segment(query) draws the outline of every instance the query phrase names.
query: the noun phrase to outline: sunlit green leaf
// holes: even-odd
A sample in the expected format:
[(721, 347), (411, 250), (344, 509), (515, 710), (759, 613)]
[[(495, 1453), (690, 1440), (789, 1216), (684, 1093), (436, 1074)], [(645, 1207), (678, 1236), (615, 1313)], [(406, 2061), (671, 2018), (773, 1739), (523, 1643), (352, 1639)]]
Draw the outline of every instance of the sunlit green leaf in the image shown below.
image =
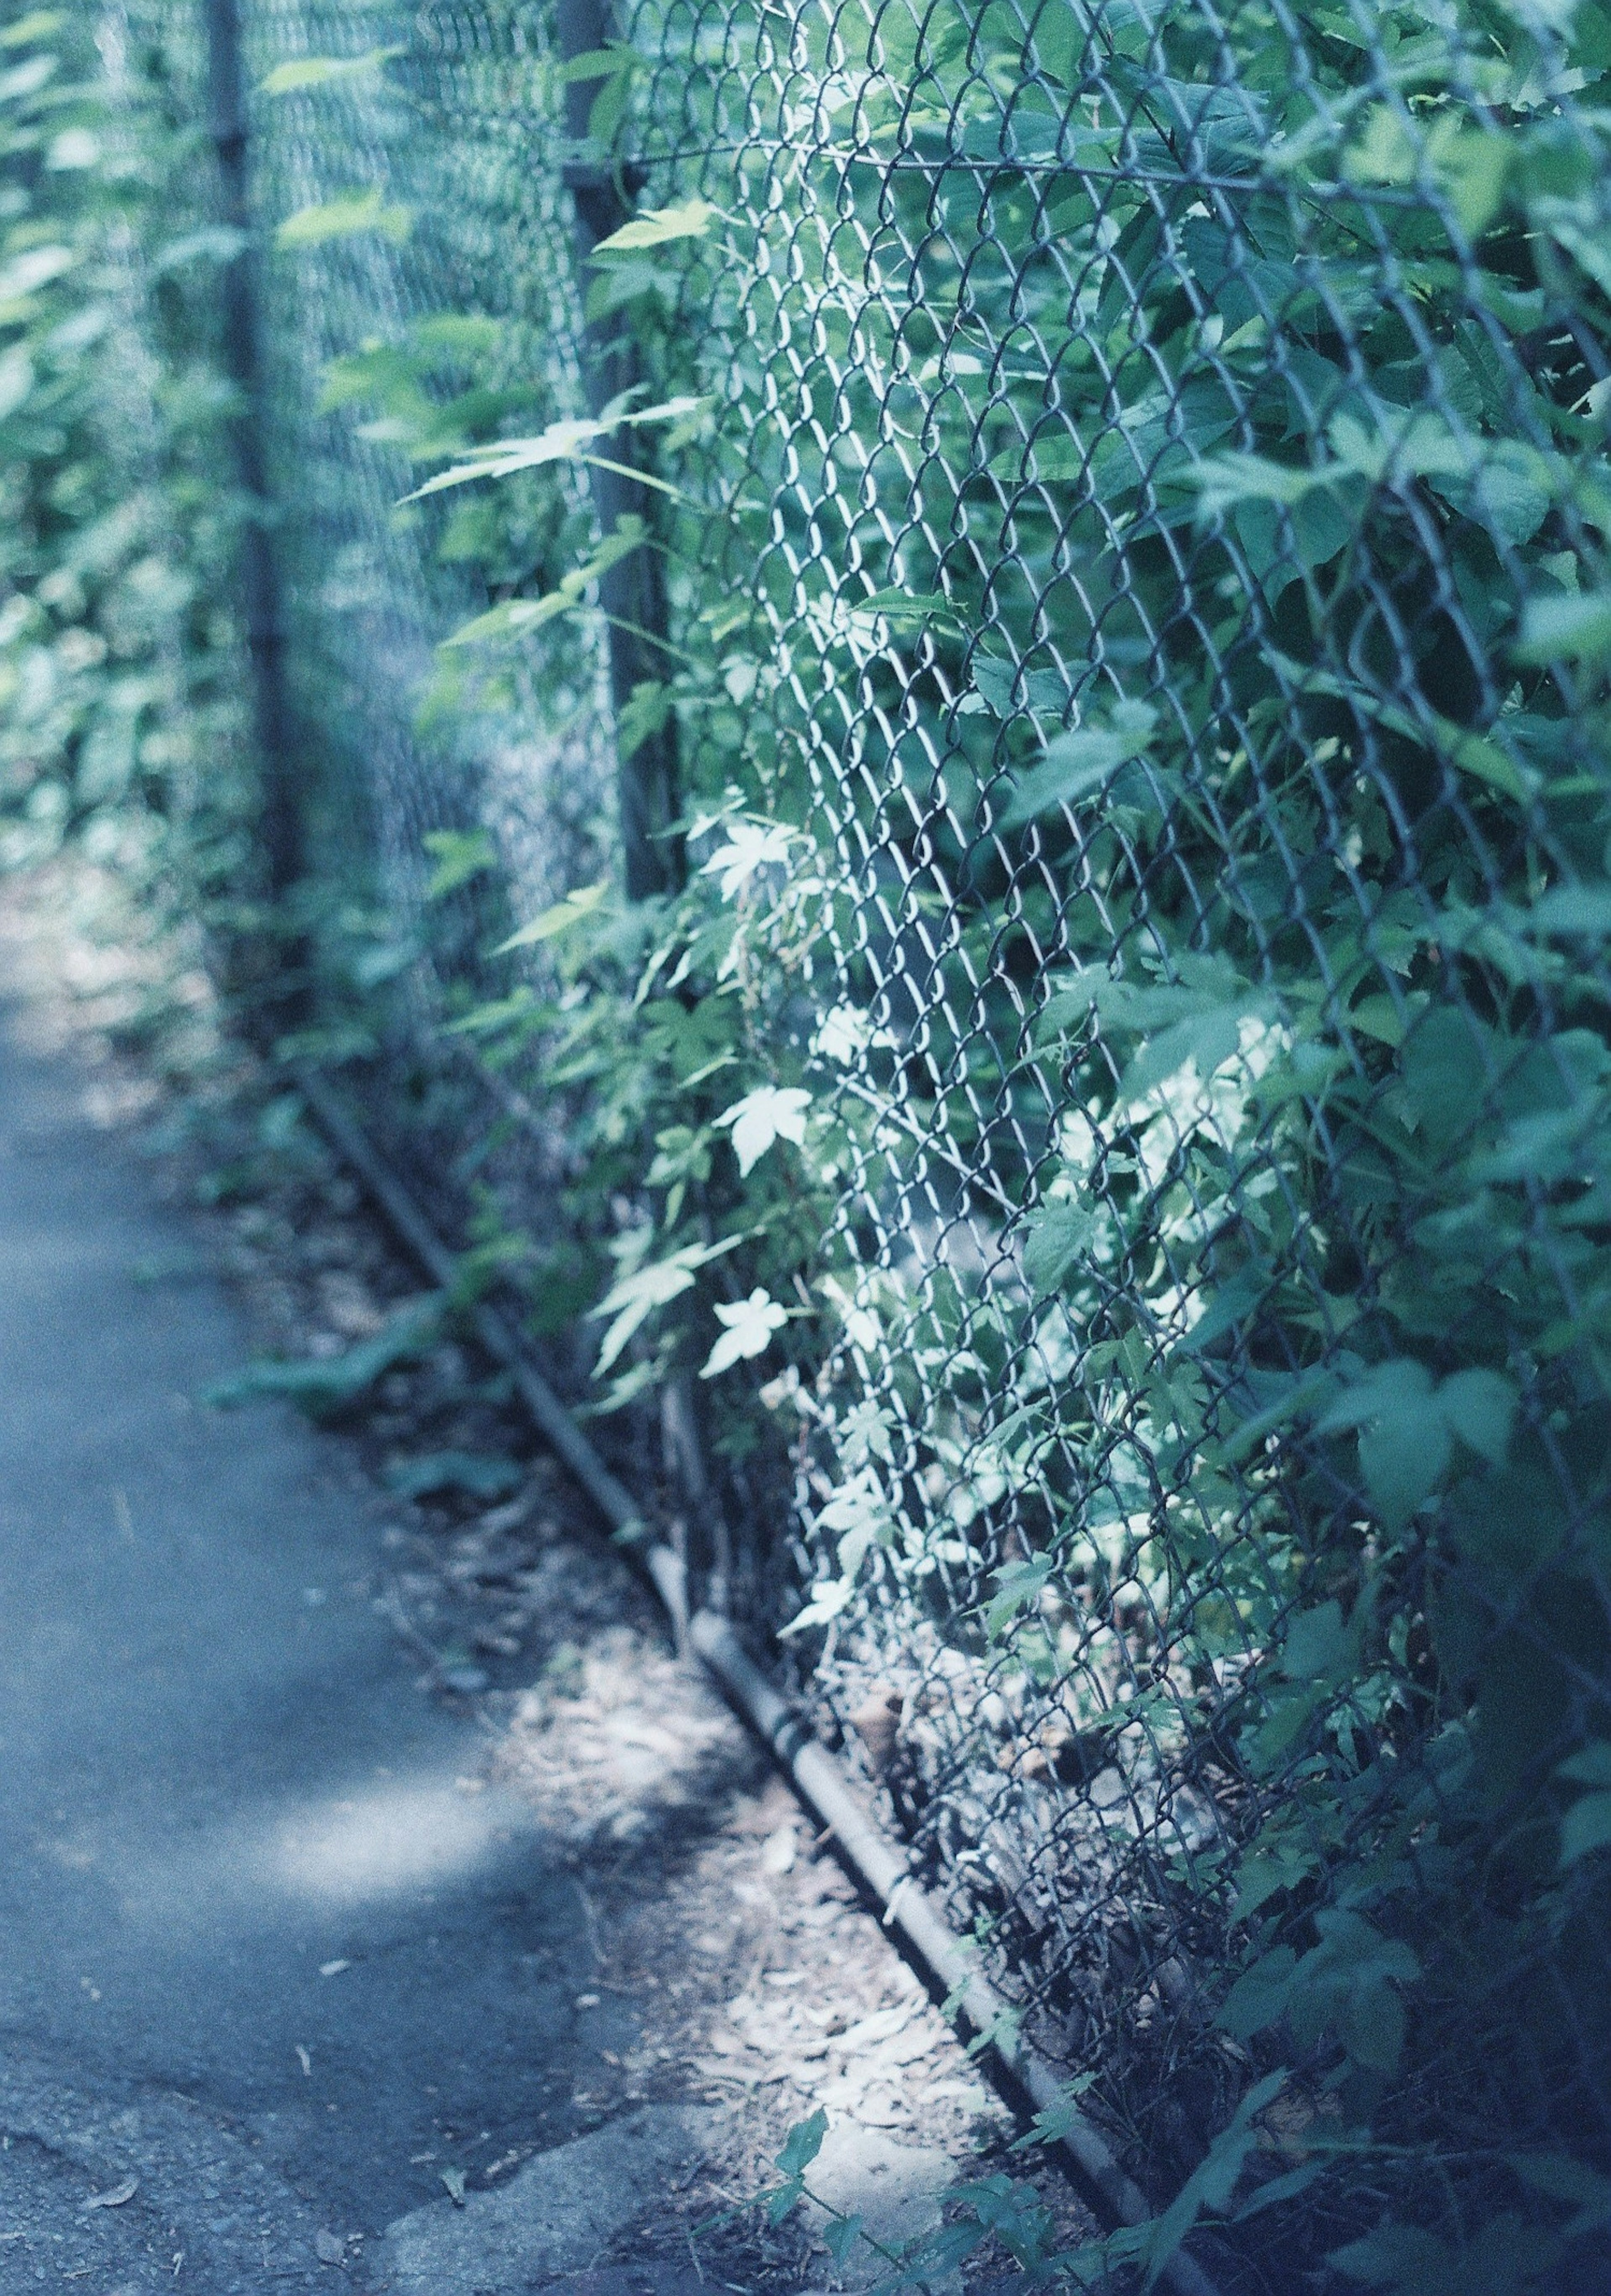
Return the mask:
[(271, 97), (359, 80), (378, 72), (386, 62), (406, 53), (401, 45), (379, 46), (354, 57), (312, 56), (287, 61), (272, 70), (259, 84), (259, 93)]
[(705, 236), (718, 211), (705, 200), (696, 197), (661, 209), (644, 212), (595, 245), (594, 257), (615, 252), (626, 253), (674, 241)]
[(378, 186), (307, 207), (286, 217), (276, 228), (275, 243), (282, 249), (295, 250), (316, 246), (341, 238), (372, 232), (399, 243), (408, 237), (413, 226), (413, 211), (405, 206), (388, 203)]

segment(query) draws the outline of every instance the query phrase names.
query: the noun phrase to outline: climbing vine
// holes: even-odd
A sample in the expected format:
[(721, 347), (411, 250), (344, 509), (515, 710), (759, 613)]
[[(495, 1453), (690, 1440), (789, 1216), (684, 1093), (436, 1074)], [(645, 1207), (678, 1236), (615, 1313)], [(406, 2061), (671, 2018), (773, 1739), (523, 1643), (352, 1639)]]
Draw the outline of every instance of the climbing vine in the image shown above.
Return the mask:
[[(666, 570), (663, 664), (612, 724), (619, 767), (673, 724), (684, 772), (683, 890), (629, 903), (615, 883), (609, 816), (565, 831), (577, 865), (536, 905), (489, 817), (428, 832), (421, 916), (364, 974), (329, 903), (325, 1050), (395, 1042), (420, 964), (444, 983), (431, 1028), (560, 1147), (547, 1214), (515, 1253), (537, 1337), (591, 1332), (589, 1410), (625, 1426), (668, 1397), (701, 1433), (739, 1548), (703, 1558), (789, 1639), (831, 1725), (885, 1699), (889, 1742), (862, 1728), (869, 1775), (1052, 2046), (1176, 2205), (1120, 2250), (1148, 2275), (1205, 2221), (1281, 2272), (1404, 2289), (1570, 2287), (1611, 2214), (1605, 1876), (1611, 1834), (1611, 1599), (1607, 1517), (1607, 695), (1610, 627), (1605, 8), (1132, 4), (870, 14), (855, 31), (734, 5), (716, 46), (649, 0), (568, 73), (594, 90), (581, 168), (642, 162), (637, 214), (594, 252), (571, 312), (631, 334), (642, 385), (597, 414), (509, 314), (429, 308), (326, 362), (323, 401), (397, 459), (397, 525), (468, 592), (420, 706), (423, 745), (563, 692), (585, 717), (610, 566), (652, 551)], [(234, 741), (215, 591), (229, 511), (197, 474), (213, 405), (164, 282), (210, 260), (205, 230), (145, 262), (140, 314), (84, 286), (116, 275), (119, 232), (151, 246), (152, 127), (120, 130), (143, 160), (93, 166), (107, 94), (65, 94), (31, 18), (13, 20), (5, 410), (17, 503), (6, 573), (12, 837), (159, 835), (209, 884), (236, 882), (240, 822), (185, 745)], [(106, 444), (104, 340), (155, 345), (149, 490)], [(278, 253), (407, 237), (411, 216), (378, 181), (285, 217)], [(262, 101), (315, 106), (395, 68), (384, 47), (281, 67)], [(589, 474), (652, 457), (652, 514), (600, 527)], [(566, 78), (539, 40), (521, 58), (523, 97), (559, 119)], [(972, 2202), (1000, 2239), (1028, 2204), (1006, 2185)]]

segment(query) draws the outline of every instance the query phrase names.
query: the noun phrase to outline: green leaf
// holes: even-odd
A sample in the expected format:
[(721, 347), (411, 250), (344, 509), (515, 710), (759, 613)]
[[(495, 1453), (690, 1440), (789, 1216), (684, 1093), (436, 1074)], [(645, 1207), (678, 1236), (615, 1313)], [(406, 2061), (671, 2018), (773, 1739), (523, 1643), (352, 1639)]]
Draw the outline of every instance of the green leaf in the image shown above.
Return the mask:
[(579, 608), (585, 584), (579, 582), (572, 588), (568, 578), (559, 590), (536, 598), (506, 600), (463, 625), (441, 642), (445, 649), (490, 644), (525, 636)]
[(1335, 463), (1321, 466), (1280, 463), (1250, 453), (1229, 452), (1203, 460), (1189, 475), (1189, 482), (1197, 492), (1199, 514), (1206, 518), (1219, 515), (1236, 505), (1249, 501), (1270, 502), (1290, 506), (1298, 503), (1316, 487), (1344, 484), (1349, 476), (1345, 464)]
[(746, 1095), (714, 1119), (716, 1128), (730, 1129), (741, 1178), (747, 1176), (780, 1137), (800, 1146), (806, 1140), (807, 1113), (814, 1097), (806, 1088), (762, 1086)]
[(624, 764), (647, 742), (662, 731), (673, 718), (672, 696), (666, 684), (656, 680), (644, 680), (635, 684), (628, 699), (617, 712), (617, 757)]
[(736, 1246), (740, 1238), (732, 1235), (711, 1246), (688, 1245), (658, 1262), (653, 1262), (622, 1277), (591, 1312), (592, 1318), (615, 1317), (605, 1334), (593, 1371), (593, 1378), (602, 1377), (650, 1314), (675, 1300), (693, 1285), (698, 1269)]
[(289, 1400), (314, 1417), (328, 1416), (350, 1405), (389, 1370), (425, 1352), (437, 1340), (444, 1302), (436, 1297), (398, 1311), (378, 1333), (338, 1357), (287, 1360), (260, 1359), (206, 1390), (202, 1399), (217, 1408), (233, 1408), (253, 1401), (277, 1398)]
[(1274, 1279), (1269, 1267), (1255, 1261), (1241, 1270), (1210, 1297), (1203, 1312), (1179, 1344), (1176, 1352), (1187, 1356), (1198, 1353), (1214, 1341), (1240, 1328), (1268, 1295)]
[(1558, 1765), (1556, 1775), (1573, 1783), (1611, 1790), (1611, 1742), (1601, 1739), (1592, 1742)]
[(1419, 699), (1414, 709), (1386, 698), (1359, 679), (1345, 679), (1330, 671), (1289, 660), (1272, 647), (1267, 657), (1292, 684), (1295, 692), (1330, 696), (1343, 701), (1363, 718), (1419, 746), (1433, 750), (1454, 767), (1511, 800), (1525, 800), (1536, 778), (1491, 736), (1460, 725)]
[(1597, 941), (1611, 937), (1611, 887), (1604, 884), (1561, 884), (1548, 890), (1522, 914), (1523, 930), (1545, 938), (1580, 939)]
[(151, 276), (165, 276), (193, 262), (211, 262), (225, 266), (234, 261), (249, 243), (248, 234), (232, 227), (209, 225), (159, 246), (149, 260)]
[(820, 2235), (824, 2246), (836, 2264), (843, 2265), (852, 2253), (862, 2235), (863, 2219), (859, 2213), (831, 2219), (821, 2226)]
[(613, 422), (577, 418), (556, 422), (536, 438), (496, 441), (474, 450), (473, 458), (436, 474), (400, 500), (406, 504), (462, 485), (486, 479), (501, 479), (559, 462), (581, 459), (585, 446), (617, 427)]
[(1085, 2110), (1078, 2101), (1094, 2084), (1098, 2076), (1095, 2069), (1088, 2069), (1062, 2084), (1056, 2102), (1035, 2112), (1028, 2131), (1014, 2139), (1009, 2149), (1016, 2153), (1031, 2145), (1058, 2144), (1085, 2119)]
[(1611, 590), (1534, 597), (1525, 607), (1520, 637), (1514, 650), (1517, 660), (1542, 666), (1557, 660), (1597, 664), (1611, 659)]
[(846, 1607), (855, 1592), (855, 1581), (847, 1576), (836, 1579), (822, 1579), (815, 1582), (811, 1588), (811, 1598), (796, 1616), (778, 1631), (780, 1641), (830, 1621)]
[(956, 608), (949, 599), (940, 594), (914, 593), (896, 586), (879, 590), (854, 603), (850, 609), (852, 619), (858, 621), (882, 619), (898, 628), (917, 628), (935, 620), (961, 627)]
[(1283, 2070), (1266, 2075), (1243, 2095), (1230, 2123), (1214, 2139), (1206, 2154), (1163, 2213), (1147, 2227), (1141, 2252), (1146, 2262), (1142, 2292), (1153, 2290), (1206, 2209), (1223, 2216), (1227, 2210), (1247, 2160), (1260, 2141), (1254, 2122), (1284, 2088), (1288, 2076)]
[(608, 880), (574, 890), (495, 947), (492, 953), (495, 956), (553, 938), (597, 911), (609, 890)]
[(828, 2128), (828, 2118), (824, 2109), (818, 2107), (806, 2120), (794, 2124), (789, 2130), (782, 2148), (775, 2157), (775, 2165), (787, 2177), (798, 2177), (818, 2156)]
[(1237, 1871), (1238, 1892), (1229, 1917), (1234, 1922), (1248, 1921), (1274, 1896), (1290, 1889), (1318, 1868), (1318, 1855), (1312, 1851), (1292, 1851), (1284, 1848), (1245, 1857)]
[(1502, 1374), (1478, 1366), (1452, 1375), (1435, 1387), (1427, 1366), (1411, 1358), (1395, 1358), (1373, 1367), (1344, 1389), (1316, 1420), (1316, 1431), (1324, 1434), (1361, 1427), (1359, 1456), (1366, 1483), (1390, 1526), (1401, 1526), (1436, 1486), (1450, 1463), (1454, 1435), (1493, 1465), (1505, 1462), (1519, 1398), (1514, 1384)]
[(1611, 1846), (1611, 1790), (1587, 1792), (1573, 1804), (1562, 1820), (1560, 1833), (1560, 1862), (1563, 1867), (1571, 1866), (1583, 1857)]
[(719, 210), (703, 199), (693, 197), (684, 201), (639, 215), (595, 246), (593, 258), (616, 252), (627, 253), (675, 241), (706, 235)]
[(1492, 1465), (1504, 1464), (1520, 1399), (1514, 1382), (1494, 1371), (1478, 1367), (1452, 1374), (1441, 1382), (1435, 1393), (1438, 1407), (1454, 1434)]
[(445, 898), (496, 865), (497, 850), (490, 832), (483, 828), (466, 832), (442, 830), (425, 832), (421, 842), (436, 865), (423, 891), (425, 899), (429, 903)]
[(668, 1261), (651, 1265), (613, 1286), (594, 1315), (614, 1312), (615, 1319), (606, 1332), (593, 1370), (593, 1378), (603, 1378), (647, 1316), (693, 1286), (698, 1259), (697, 1254), (682, 1254)]
[(275, 244), (283, 250), (297, 250), (322, 244), (335, 239), (374, 231), (399, 244), (408, 237), (413, 225), (413, 211), (404, 205), (388, 205), (380, 190), (372, 186), (365, 191), (304, 208), (283, 220), (274, 232)]
[(1157, 724), (1157, 712), (1143, 703), (1121, 702), (1113, 709), (1109, 725), (1092, 725), (1059, 734), (1049, 743), (1043, 760), (1023, 775), (996, 826), (1004, 832), (1021, 827), (1061, 805), (1072, 806), (1097, 793), (1110, 782), (1120, 767), (1143, 751)]
[(1235, 2038), (1244, 2042), (1279, 2020), (1287, 2011), (1298, 1957), (1292, 1948), (1281, 1945), (1256, 1960), (1234, 1981), (1216, 2020)]
[(1548, 2197), (1574, 2207), (1578, 2212), (1563, 2228), (1566, 2238), (1574, 2240), (1611, 2223), (1611, 2177), (1572, 2157), (1560, 2154), (1514, 2154), (1508, 2157), (1508, 2164), (1522, 2182)]
[(35, 371), (25, 344), (18, 343), (0, 356), (0, 422), (6, 420), (27, 402), (34, 389)]
[[(642, 410), (609, 412), (598, 418), (568, 418), (554, 422), (536, 437), (493, 441), (471, 450), (471, 458), (435, 475), (402, 499), (405, 504), (475, 480), (503, 478), (563, 461), (592, 461), (585, 450), (590, 444), (624, 426), (680, 419), (705, 406), (703, 398), (683, 396)], [(662, 491), (675, 492), (646, 472), (633, 473), (640, 482), (659, 487)], [(617, 532), (628, 526), (623, 519)]]
[(1348, 2278), (1373, 2285), (1387, 2285), (1405, 2292), (1446, 2291), (1452, 2296), (1452, 2273), (1459, 2267), (1452, 2252), (1435, 2234), (1422, 2228), (1387, 2223), (1368, 2235), (1327, 2255), (1327, 2262)]
[(1534, 2223), (1528, 2223), (1513, 2211), (1504, 2211), (1476, 2225), (1458, 2246), (1452, 2246), (1426, 2227), (1386, 2221), (1362, 2239), (1330, 2253), (1326, 2260), (1347, 2277), (1395, 2291), (1397, 2296), (1518, 2296), (1533, 2288), (1558, 2290), (1557, 2244)]
[(1506, 134), (1482, 131), (1464, 133), (1440, 146), (1435, 168), (1457, 221), (1468, 238), (1475, 239), (1485, 230), (1501, 208), (1519, 151)]
[(765, 1352), (775, 1332), (784, 1327), (789, 1319), (788, 1310), (780, 1306), (763, 1287), (756, 1286), (744, 1300), (733, 1304), (717, 1303), (714, 1312), (724, 1327), (699, 1375), (702, 1379), (714, 1378), (740, 1361), (756, 1357)]
[(1191, 996), (1192, 1009), (1170, 1025), (1148, 1031), (1145, 1041), (1120, 1078), (1120, 1095), (1127, 1103), (1141, 1101), (1190, 1064), (1204, 1084), (1239, 1053), (1243, 1020), (1256, 1017), (1263, 1000), (1241, 997), (1218, 1004)]
[(773, 824), (741, 820), (726, 824), (728, 842), (713, 853), (701, 866), (700, 874), (721, 876), (720, 897), (724, 904), (744, 890), (759, 868), (789, 863), (797, 840), (797, 832)]
[(1054, 1294), (1087, 1252), (1097, 1225), (1093, 1214), (1082, 1204), (1057, 1201), (1029, 1218), (1026, 1224), (1022, 1257), (1026, 1278), (1038, 1298)]
[(48, 149), (45, 164), (48, 169), (63, 172), (93, 168), (99, 164), (102, 155), (102, 145), (96, 135), (86, 128), (71, 127), (53, 138)]
[(1329, 1600), (1313, 1608), (1291, 1613), (1282, 1629), (1279, 1652), (1280, 1671), (1291, 1681), (1306, 1682), (1330, 1677), (1348, 1657), (1352, 1647), (1338, 1602)]
[(0, 31), (0, 48), (8, 48), (50, 37), (58, 32), (66, 20), (64, 12), (53, 9), (37, 9), (28, 12)]
[(1235, 2211), (1234, 2221), (1241, 2223), (1273, 2206), (1280, 2205), (1298, 2195), (1328, 2169), (1329, 2163), (1323, 2158), (1310, 2161), (1283, 2175), (1278, 2176), (1259, 2185)]
[(377, 72), (386, 62), (407, 53), (401, 45), (376, 47), (356, 57), (339, 58), (322, 56), (290, 60), (273, 70), (258, 85), (258, 94), (272, 97), (350, 81)]
[(1345, 1389), (1316, 1420), (1316, 1431), (1321, 1434), (1360, 1427), (1359, 1458), (1366, 1485), (1389, 1526), (1400, 1528), (1435, 1488), (1452, 1453), (1449, 1424), (1436, 1399), (1431, 1374), (1415, 1359), (1397, 1358), (1373, 1368)]
[(527, 1472), (518, 1462), (503, 1456), (446, 1449), (406, 1459), (388, 1469), (385, 1479), (388, 1488), (404, 1497), (415, 1498), (449, 1490), (462, 1491), (481, 1499), (502, 1497), (519, 1486)]
[(1051, 1556), (1043, 1554), (1004, 1567), (995, 1573), (997, 1590), (985, 1611), (985, 1626), (990, 1640), (997, 1641), (1026, 1606), (1034, 1602), (1052, 1574), (1054, 1564)]
[(63, 245), (49, 244), (29, 248), (12, 258), (0, 271), (0, 302), (16, 301), (33, 293), (74, 269), (80, 259), (75, 250)]
[[(0, 76), (0, 102), (15, 102), (25, 100), (39, 92), (58, 73), (61, 59), (54, 54), (34, 55)], [(11, 37), (16, 37), (14, 27)]]
[(623, 46), (607, 47), (585, 52), (570, 58), (560, 66), (556, 77), (560, 85), (584, 84), (611, 77), (634, 67), (637, 60), (631, 50)]
[(1405, 2038), (1405, 2013), (1394, 1988), (1385, 1981), (1355, 1985), (1348, 1995), (1341, 2022), (1341, 2038), (1353, 2062), (1388, 2076), (1397, 2070)]
[[(605, 1418), (619, 1412), (663, 1382), (666, 1366), (663, 1356), (654, 1355), (642, 1357), (610, 1380), (601, 1396), (585, 1405), (572, 1405), (573, 1415), (580, 1419)], [(629, 1536), (635, 1538), (648, 1537), (648, 1527), (640, 1524)], [(627, 1535), (618, 1531), (611, 1535), (618, 1538)]]
[(1423, 1405), (1407, 1400), (1402, 1406), (1385, 1414), (1359, 1436), (1359, 1460), (1366, 1485), (1388, 1527), (1401, 1529), (1436, 1487), (1450, 1461), (1450, 1433), (1442, 1414), (1430, 1401)]

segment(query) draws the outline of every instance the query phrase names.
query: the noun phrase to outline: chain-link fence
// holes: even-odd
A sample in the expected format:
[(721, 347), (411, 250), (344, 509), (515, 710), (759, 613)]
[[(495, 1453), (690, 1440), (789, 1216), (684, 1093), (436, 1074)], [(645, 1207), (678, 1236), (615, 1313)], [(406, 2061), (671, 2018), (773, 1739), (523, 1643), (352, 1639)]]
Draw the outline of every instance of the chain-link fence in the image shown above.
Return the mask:
[[(1611, 329), (1604, 6), (1424, 0), (636, 0), (611, 23), (566, 1), (393, 8), (242, 0), (263, 258), (263, 408), (304, 808), (303, 923), (348, 982), (402, 984), (360, 1075), (375, 1116), (525, 1292), (535, 1327), (720, 1599), (785, 1635), (801, 1680), (1051, 2054), (1165, 2195), (1270, 2069), (1256, 2210), (1223, 2236), (1248, 2285), (1582, 2286), (1611, 2145), (1605, 1844), (1611, 1841), (1607, 666)], [(356, 1042), (327, 988), (324, 1046)]]

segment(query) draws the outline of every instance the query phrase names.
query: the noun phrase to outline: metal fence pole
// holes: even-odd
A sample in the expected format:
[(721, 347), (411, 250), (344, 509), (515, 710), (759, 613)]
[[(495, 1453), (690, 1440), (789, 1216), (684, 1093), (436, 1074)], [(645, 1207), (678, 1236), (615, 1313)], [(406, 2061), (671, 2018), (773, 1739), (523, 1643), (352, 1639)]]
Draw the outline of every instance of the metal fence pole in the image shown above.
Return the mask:
[[(258, 326), (255, 256), (249, 191), (249, 131), (243, 88), (238, 0), (203, 0), (209, 74), (209, 132), (217, 157), (224, 224), (240, 236), (237, 252), (221, 269), (222, 359), (238, 399), (232, 426), (237, 482), (244, 503), (237, 561), (250, 665), (253, 722), (259, 776), (258, 832), (270, 902), (277, 912), (303, 875), (302, 826), (296, 787), (285, 674), (285, 648), (265, 450), (265, 415)], [(282, 1011), (289, 999), (280, 995), (272, 1001)]]
[[(675, 718), (670, 716), (618, 763), (618, 800), (626, 890), (634, 900), (676, 890), (684, 877), (682, 844), (672, 830), (680, 810), (677, 735)], [(637, 687), (664, 680), (672, 660), (664, 645), (667, 622), (664, 574), (658, 552), (650, 546), (634, 550), (601, 578), (601, 601), (609, 620), (610, 687), (617, 726)], [(595, 81), (575, 80), (565, 87), (565, 129), (571, 156), (561, 171), (574, 199), (578, 273), (585, 283), (587, 264), (595, 248), (628, 218), (627, 195), (638, 186), (632, 168), (583, 157)], [(617, 314), (585, 327), (582, 348), (585, 389), (593, 415), (638, 381), (635, 348)], [(558, 0), (560, 55), (566, 64), (605, 47), (612, 34), (611, 0)], [(593, 466), (591, 483), (601, 530), (609, 536), (623, 517), (634, 515), (652, 529), (650, 490), (635, 477)], [(609, 446), (610, 457), (632, 470), (640, 457), (634, 432), (626, 430)]]

